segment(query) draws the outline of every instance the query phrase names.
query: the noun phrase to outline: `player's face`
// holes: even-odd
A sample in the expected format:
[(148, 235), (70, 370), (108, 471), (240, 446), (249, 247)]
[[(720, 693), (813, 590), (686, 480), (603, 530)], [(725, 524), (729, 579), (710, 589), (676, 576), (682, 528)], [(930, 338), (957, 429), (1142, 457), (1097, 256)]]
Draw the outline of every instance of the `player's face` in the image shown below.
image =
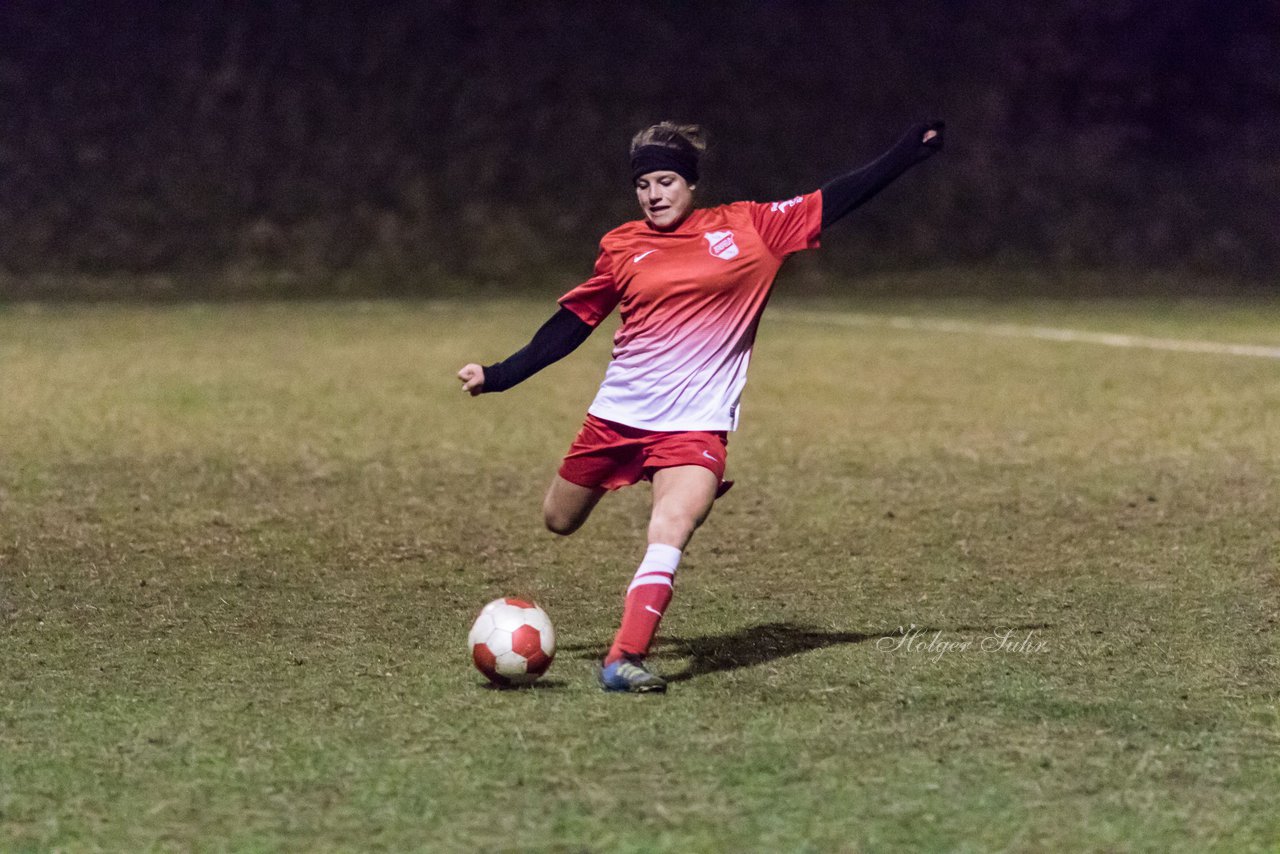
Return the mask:
[(672, 171), (655, 171), (640, 176), (635, 183), (637, 197), (645, 217), (653, 227), (659, 230), (669, 230), (679, 225), (692, 208), (692, 186), (680, 175)]

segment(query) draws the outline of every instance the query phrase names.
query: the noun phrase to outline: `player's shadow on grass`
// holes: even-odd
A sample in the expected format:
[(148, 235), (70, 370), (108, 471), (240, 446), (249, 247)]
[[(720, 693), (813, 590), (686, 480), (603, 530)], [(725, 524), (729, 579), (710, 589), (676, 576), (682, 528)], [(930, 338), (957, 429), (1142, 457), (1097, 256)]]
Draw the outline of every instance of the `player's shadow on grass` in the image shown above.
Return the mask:
[[(656, 643), (660, 657), (688, 658), (690, 662), (683, 671), (666, 677), (668, 682), (684, 681), (707, 674), (757, 666), (778, 659), (841, 644), (853, 644), (897, 638), (897, 634), (830, 631), (784, 622), (776, 622), (749, 627), (727, 634), (687, 638), (660, 638)], [(923, 643), (940, 631), (946, 634), (981, 631), (989, 633), (994, 630), (968, 626), (946, 629), (913, 627)], [(581, 658), (599, 659), (602, 652), (597, 646), (585, 644), (567, 648), (582, 653)], [(1048, 624), (1041, 624), (1000, 627), (1019, 631), (1048, 629)]]
[(670, 682), (684, 681), (706, 674), (756, 666), (778, 659), (840, 644), (855, 644), (877, 640), (885, 635), (856, 632), (824, 631), (811, 627), (782, 622), (747, 627), (728, 634), (688, 638), (672, 637), (658, 640), (657, 645), (662, 655), (690, 659), (684, 671), (665, 677)]

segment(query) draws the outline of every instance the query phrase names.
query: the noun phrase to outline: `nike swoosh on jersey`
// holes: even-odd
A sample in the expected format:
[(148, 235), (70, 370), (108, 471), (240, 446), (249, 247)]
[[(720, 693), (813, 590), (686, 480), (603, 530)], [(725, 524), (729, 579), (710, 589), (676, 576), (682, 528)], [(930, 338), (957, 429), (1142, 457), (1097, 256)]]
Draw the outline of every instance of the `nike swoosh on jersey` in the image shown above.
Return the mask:
[(650, 254), (657, 251), (656, 249), (652, 249), (638, 254), (633, 257), (633, 263), (637, 263)]

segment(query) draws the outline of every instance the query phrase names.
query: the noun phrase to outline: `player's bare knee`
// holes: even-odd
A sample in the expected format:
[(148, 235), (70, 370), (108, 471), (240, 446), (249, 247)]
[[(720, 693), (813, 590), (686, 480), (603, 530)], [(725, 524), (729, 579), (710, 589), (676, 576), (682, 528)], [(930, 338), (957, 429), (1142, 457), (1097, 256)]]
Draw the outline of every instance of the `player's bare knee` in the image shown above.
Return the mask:
[(575, 512), (568, 510), (554, 502), (548, 500), (543, 506), (544, 524), (548, 530), (558, 535), (567, 536), (572, 534), (582, 527), (590, 513), (590, 507), (583, 511)]
[(687, 543), (697, 526), (697, 521), (686, 517), (668, 516), (656, 516), (650, 520), (649, 533), (649, 542), (676, 543)]
[(544, 520), (547, 529), (551, 532), (561, 536), (568, 536), (576, 532), (581, 526), (581, 521), (548, 517)]
[(567, 536), (573, 533), (581, 527), (583, 519), (571, 515), (552, 507), (544, 507), (544, 522), (547, 529), (553, 533), (563, 536)]

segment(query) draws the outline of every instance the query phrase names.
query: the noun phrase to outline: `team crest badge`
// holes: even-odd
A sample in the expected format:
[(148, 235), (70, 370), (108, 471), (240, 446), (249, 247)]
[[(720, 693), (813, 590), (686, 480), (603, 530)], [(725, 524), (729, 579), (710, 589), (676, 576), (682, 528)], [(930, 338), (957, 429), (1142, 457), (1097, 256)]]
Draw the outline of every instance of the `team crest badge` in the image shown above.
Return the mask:
[(705, 233), (704, 238), (708, 241), (710, 254), (723, 260), (731, 260), (739, 254), (739, 249), (734, 241), (733, 231), (718, 231)]

